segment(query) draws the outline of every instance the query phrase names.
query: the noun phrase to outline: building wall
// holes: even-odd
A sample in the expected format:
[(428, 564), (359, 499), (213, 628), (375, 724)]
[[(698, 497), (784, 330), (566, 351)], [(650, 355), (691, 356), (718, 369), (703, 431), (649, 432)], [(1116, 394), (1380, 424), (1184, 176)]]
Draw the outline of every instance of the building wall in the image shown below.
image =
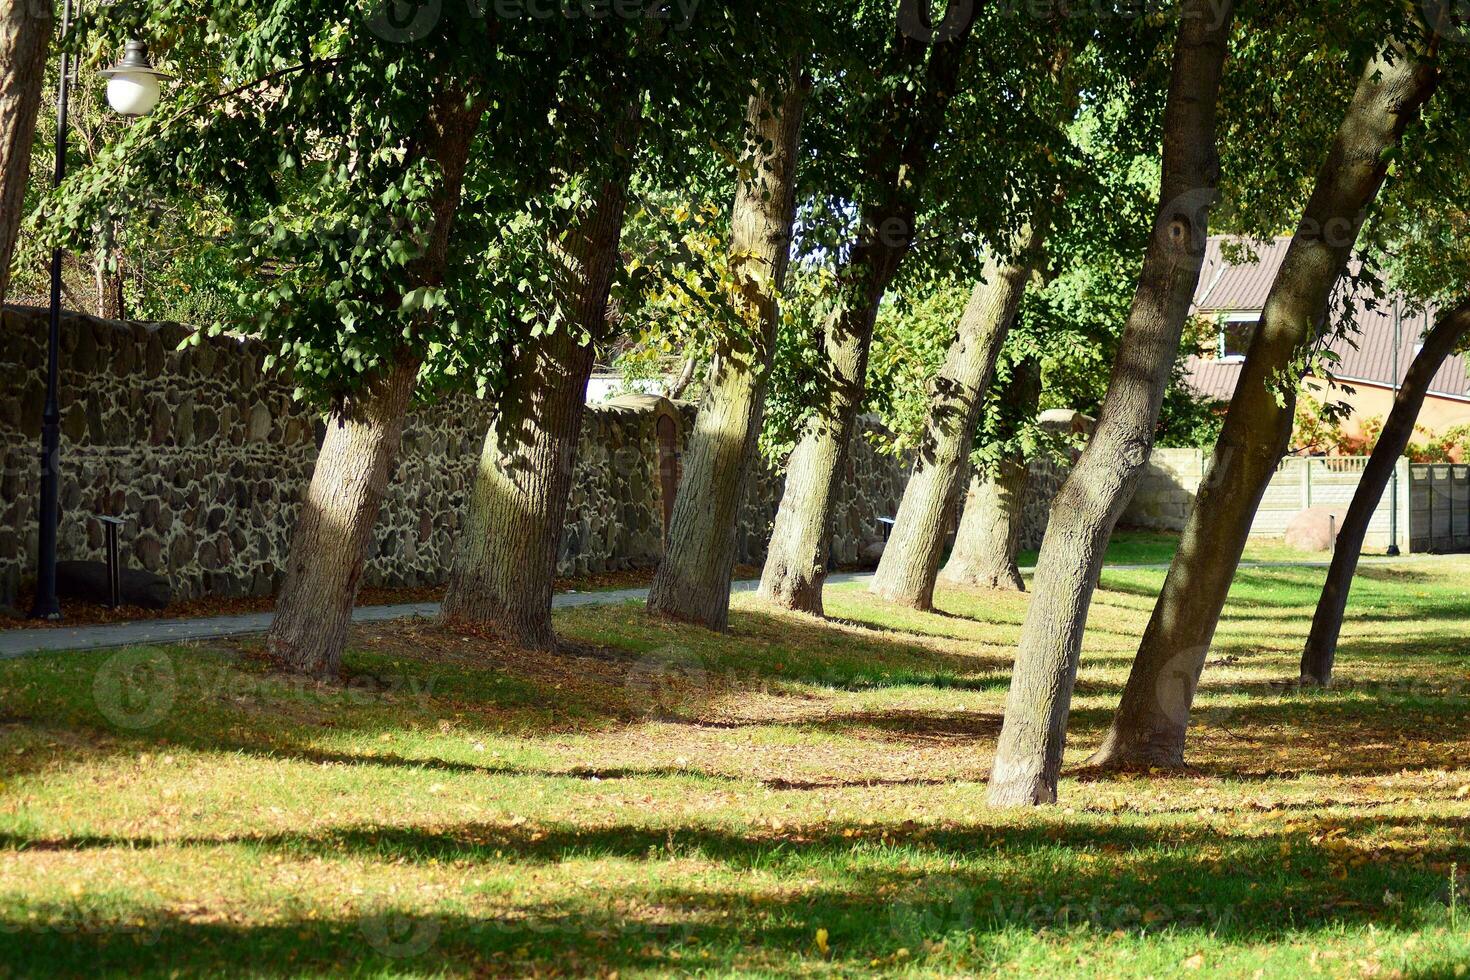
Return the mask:
[[(321, 418), (292, 399), (289, 378), (265, 369), (263, 346), (219, 336), (179, 350), (189, 331), (175, 324), (118, 323), (77, 315), (63, 320), (60, 559), (103, 559), (104, 540), (98, 514), (124, 517), (120, 540), (126, 563), (168, 576), (179, 596), (267, 594), (278, 586), (300, 502), (324, 430)], [(654, 396), (634, 396), (587, 408), (559, 558), (559, 573), (569, 575), (654, 566), (662, 555), (663, 515), (657, 421), (664, 414), (677, 418), (683, 445), (695, 410)], [(484, 402), (461, 394), (413, 409), (374, 535), (364, 576), (368, 585), (433, 585), (444, 581), (490, 411)], [(36, 562), (39, 431), (44, 392), (45, 316), (39, 309), (6, 308), (0, 328), (0, 603), (8, 602)], [(855, 562), (864, 546), (882, 538), (876, 517), (893, 515), (908, 471), (905, 462), (877, 453), (861, 432), (854, 442), (836, 513), (833, 551), (840, 562)], [(782, 485), (781, 474), (760, 466), (745, 491), (737, 536), (740, 561), (761, 561)]]
[[(1350, 395), (1341, 388), (1329, 391), (1325, 382), (1309, 376), (1304, 383), (1306, 388), (1316, 398), (1344, 402), (1352, 406), (1352, 415), (1343, 422), (1344, 429), (1351, 434), (1361, 434), (1361, 422), (1376, 416), (1380, 422), (1386, 419), (1392, 408), (1394, 393), (1390, 388), (1354, 381), (1342, 383), (1354, 389)], [(1430, 395), (1425, 400), (1418, 417), (1417, 424), (1432, 434), (1438, 435), (1455, 426), (1470, 424), (1470, 402)]]

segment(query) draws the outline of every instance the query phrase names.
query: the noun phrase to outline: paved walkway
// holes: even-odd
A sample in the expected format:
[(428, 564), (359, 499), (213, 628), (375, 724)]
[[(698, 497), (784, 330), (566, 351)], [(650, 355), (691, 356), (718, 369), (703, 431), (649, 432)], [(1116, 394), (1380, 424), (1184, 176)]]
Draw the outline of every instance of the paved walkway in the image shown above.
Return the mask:
[[(263, 633), (268, 629), (273, 613), (264, 612), (197, 619), (145, 620), (114, 624), (55, 628), (0, 630), (0, 660), (53, 652), (168, 643)], [(615, 590), (556, 594), (552, 606), (560, 609), (591, 605), (614, 605), (647, 599), (647, 587)], [(354, 611), (353, 622), (366, 623), (414, 617), (434, 617), (440, 611), (437, 602), (359, 607)], [(1272, 562), (1242, 562), (1242, 567), (1327, 567), (1328, 561), (1305, 560)], [(1444, 556), (1422, 555), (1397, 558), (1364, 557), (1359, 564), (1377, 564), (1436, 560)], [(828, 577), (829, 584), (869, 581), (873, 573), (837, 573)], [(1110, 569), (1167, 569), (1168, 564), (1141, 564), (1137, 565), (1109, 565)], [(755, 591), (757, 580), (743, 580), (732, 583), (732, 592)], [(1029, 575), (1031, 567), (1021, 570)]]
[[(208, 618), (142, 620), (114, 624), (32, 629), (0, 630), (0, 660), (53, 652), (168, 643), (264, 633), (269, 627), (273, 613), (261, 612)], [(611, 605), (645, 600), (649, 589), (641, 587), (606, 591), (560, 593), (553, 596), (553, 608), (560, 609), (592, 605)], [(353, 622), (367, 623), (414, 617), (434, 618), (439, 612), (438, 602), (358, 607), (354, 610)], [(828, 582), (835, 584), (870, 579), (871, 573), (840, 573), (829, 576)], [(742, 580), (732, 583), (732, 592), (755, 591), (757, 580)]]

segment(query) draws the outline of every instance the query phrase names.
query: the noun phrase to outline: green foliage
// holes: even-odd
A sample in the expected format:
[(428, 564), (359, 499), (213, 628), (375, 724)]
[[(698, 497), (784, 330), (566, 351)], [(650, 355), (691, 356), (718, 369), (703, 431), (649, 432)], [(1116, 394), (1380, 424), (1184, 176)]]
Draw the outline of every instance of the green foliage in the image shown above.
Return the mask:
[(867, 406), (876, 413), (893, 436), (883, 446), (894, 453), (912, 449), (921, 442), (928, 422), (932, 378), (936, 375), (956, 335), (956, 326), (969, 299), (970, 288), (963, 284), (950, 284), (913, 295), (900, 294), (882, 307), (876, 320), (868, 374)]
[(822, 333), (830, 317), (837, 289), (832, 272), (822, 266), (793, 266), (789, 272), (781, 306), (781, 315), (765, 405), (764, 424), (759, 444), (765, 459), (782, 463), (794, 447), (802, 424), (828, 383)]
[(1464, 462), (1470, 459), (1470, 423), (1450, 427), (1439, 433), (1433, 433), (1422, 426), (1416, 426), (1415, 433), (1421, 438), (1412, 440), (1406, 445), (1405, 454), (1412, 462), (1423, 463)]
[[(744, 104), (743, 89), (783, 52), (766, 23), (790, 23), (791, 13), (738, 7), (708, 8), (677, 24), (655, 17), (515, 17), (472, 4), (430, 4), (427, 26), (385, 23), (380, 3), (307, 0), (269, 5), (165, 2), (111, 7), (95, 26), (93, 61), (135, 30), (155, 40), (155, 55), (180, 78), (154, 115), (133, 124), (46, 202), (37, 224), (46, 238), (80, 248), (98, 212), (138, 213), (168, 201), (205, 200), (218, 205), (223, 227), (208, 243), (218, 250), (230, 307), (209, 328), (243, 330), (262, 336), (291, 367), (303, 393), (321, 402), (341, 397), (387, 361), (405, 355), (422, 360), (425, 389), (447, 382), (495, 388), (509, 352), (524, 338), (563, 327), (569, 313), (558, 241), (584, 214), (604, 179), (629, 166), (644, 146), (647, 183), (681, 169), (693, 133), (700, 145), (729, 131)], [(436, 120), (470, 104), (484, 105), (443, 274), (423, 272), (444, 177), (430, 146)], [(643, 290), (636, 276), (620, 270), (619, 296), (628, 306)], [(641, 109), (642, 125), (622, 126), (630, 108)]]

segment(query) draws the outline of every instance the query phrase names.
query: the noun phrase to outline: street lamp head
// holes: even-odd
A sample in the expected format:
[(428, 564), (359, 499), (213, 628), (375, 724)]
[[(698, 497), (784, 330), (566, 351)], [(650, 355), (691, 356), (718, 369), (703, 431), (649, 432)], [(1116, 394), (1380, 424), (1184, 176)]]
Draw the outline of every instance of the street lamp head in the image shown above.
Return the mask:
[(125, 52), (121, 60), (111, 68), (100, 72), (101, 76), (108, 80), (106, 93), (108, 102), (114, 110), (123, 115), (136, 116), (146, 115), (155, 107), (160, 95), (161, 79), (172, 77), (153, 68), (148, 58), (147, 48), (143, 41), (131, 40), (126, 43)]

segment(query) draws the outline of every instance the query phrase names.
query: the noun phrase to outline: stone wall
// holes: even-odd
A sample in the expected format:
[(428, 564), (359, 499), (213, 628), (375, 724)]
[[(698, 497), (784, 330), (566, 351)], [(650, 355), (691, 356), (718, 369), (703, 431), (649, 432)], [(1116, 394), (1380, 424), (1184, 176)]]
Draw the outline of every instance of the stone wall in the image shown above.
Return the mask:
[[(178, 596), (267, 594), (278, 585), (301, 497), (324, 430), (320, 418), (292, 400), (289, 379), (264, 369), (264, 347), (220, 336), (179, 351), (186, 329), (174, 324), (120, 323), (69, 315), (62, 324), (62, 422), (60, 559), (102, 559), (105, 548), (98, 514), (124, 517), (120, 538), (126, 563), (169, 576)], [(674, 419), (680, 448), (689, 430), (694, 408), (644, 396), (588, 407), (558, 567), (564, 576), (651, 566), (661, 557), (664, 503), (660, 477), (659, 417)], [(443, 582), (489, 412), (486, 402), (456, 395), (412, 412), (368, 557), (364, 582), (399, 587)], [(7, 308), (0, 323), (0, 601), (6, 604), (35, 567), (39, 432), (44, 390), (45, 316), (39, 309)], [(856, 439), (839, 503), (834, 551), (839, 561), (853, 561), (864, 545), (882, 537), (875, 517), (894, 514), (907, 470), (900, 461), (877, 454), (863, 437)], [(760, 561), (781, 489), (780, 475), (764, 469), (747, 486), (738, 534), (740, 561)]]
[[(867, 547), (885, 540), (880, 518), (895, 518), (911, 468), (911, 462), (877, 451), (868, 434), (884, 431), (876, 418), (869, 416), (861, 419), (861, 427), (852, 442), (834, 506), (833, 531), (829, 558), (832, 564), (847, 566), (865, 564), (862, 553)], [(737, 529), (737, 561), (757, 565), (764, 562), (772, 526), (784, 485), (783, 473), (767, 465), (755, 466), (744, 489)]]
[(1133, 498), (1120, 521), (1125, 526), (1156, 530), (1182, 530), (1192, 507), (1195, 495), (1203, 478), (1206, 460), (1202, 449), (1154, 447)]
[(1071, 460), (1057, 460), (1049, 456), (1032, 459), (1028, 464), (1027, 479), (1022, 508), (1022, 530), (1020, 538), (1020, 549), (1025, 550), (1038, 549), (1045, 534), (1052, 502), (1071, 469)]

